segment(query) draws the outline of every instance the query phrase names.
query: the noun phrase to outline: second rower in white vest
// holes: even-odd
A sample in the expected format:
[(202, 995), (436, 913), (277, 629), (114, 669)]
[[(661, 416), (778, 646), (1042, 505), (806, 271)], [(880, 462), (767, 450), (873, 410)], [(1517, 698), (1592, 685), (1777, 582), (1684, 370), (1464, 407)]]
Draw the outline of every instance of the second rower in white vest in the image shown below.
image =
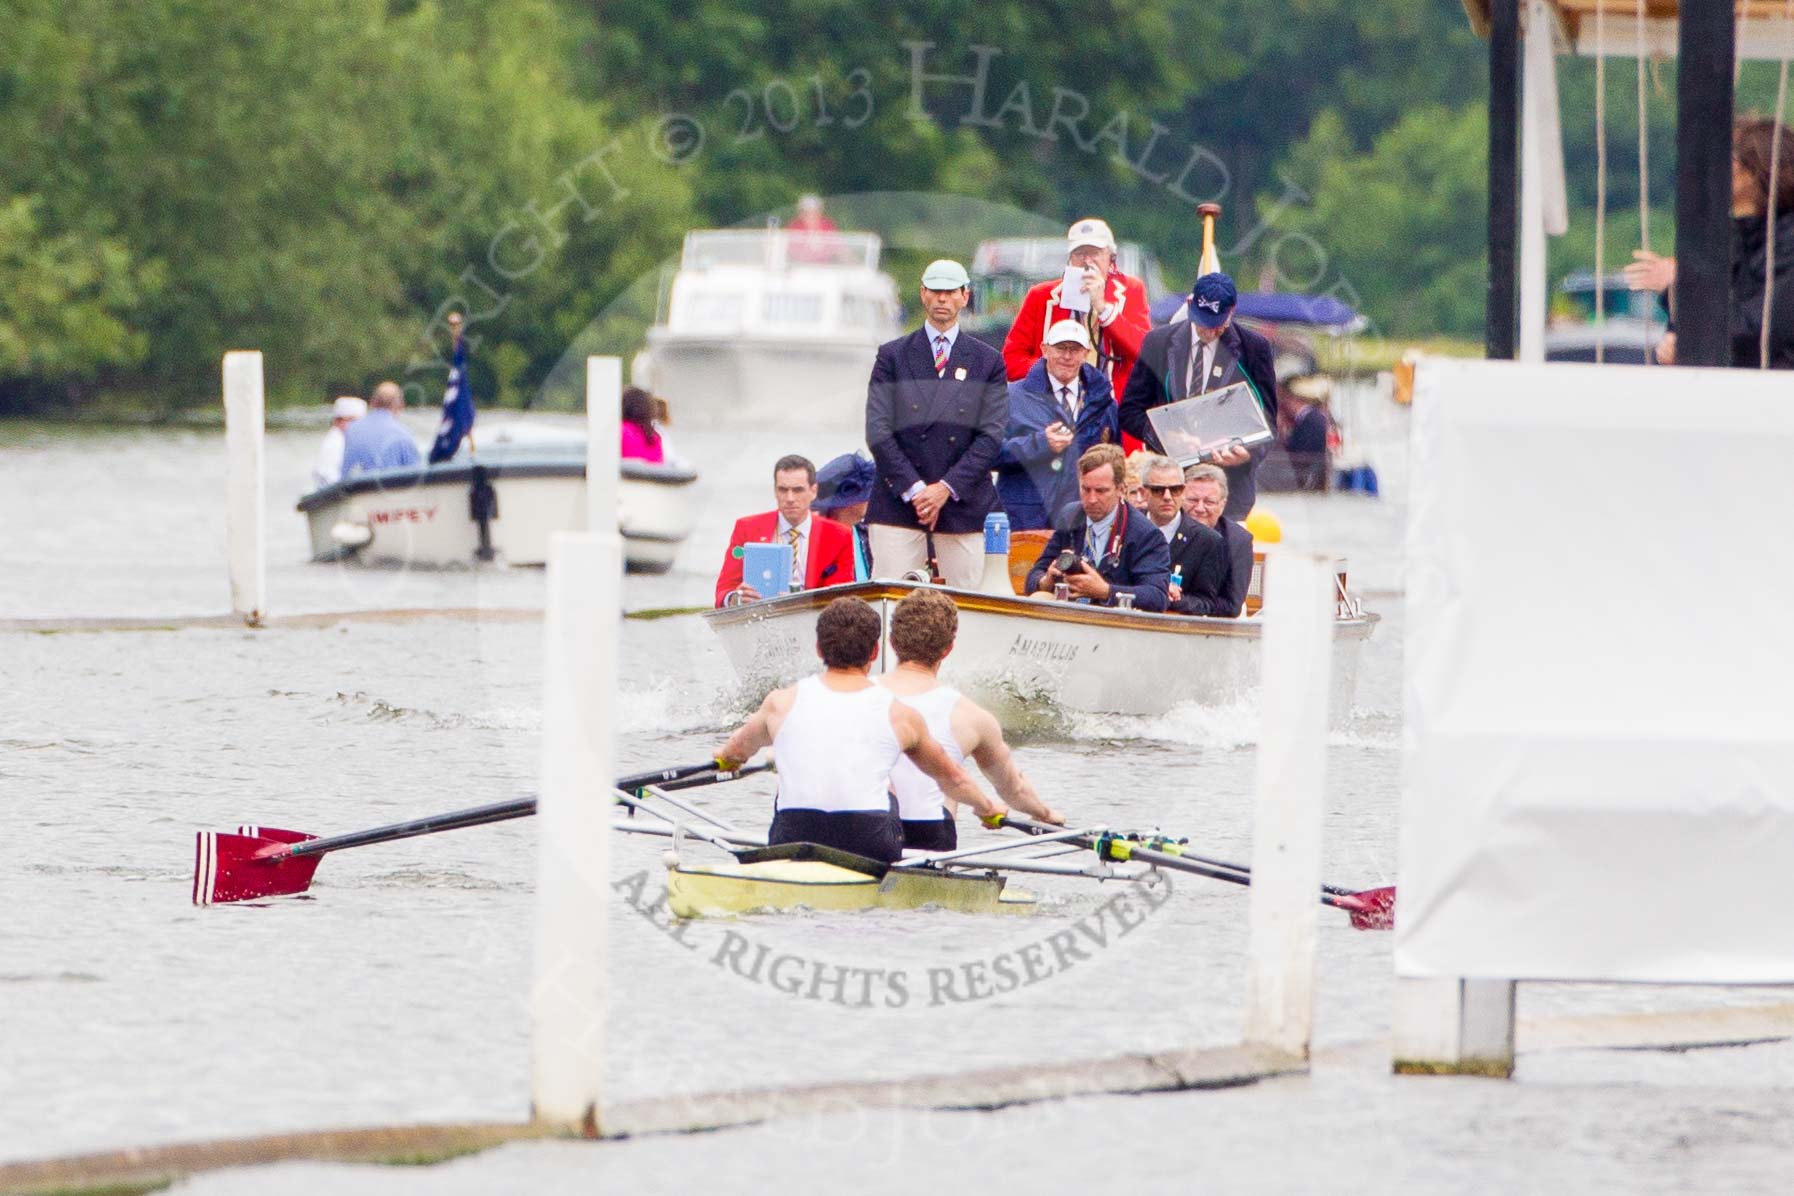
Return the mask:
[[(1008, 749), (999, 723), (992, 714), (937, 677), (942, 662), (954, 646), (957, 630), (957, 609), (949, 598), (932, 589), (919, 589), (902, 599), (891, 616), (890, 638), (899, 666), (879, 679), (879, 684), (922, 715), (932, 736), (957, 765), (971, 757), (1008, 805), (1036, 819), (1063, 826), (1063, 817), (1041, 800)], [(911, 850), (948, 851), (957, 847), (955, 802), (923, 771), (903, 758), (891, 772), (891, 785), (898, 802), (905, 846)]]
[(869, 669), (878, 656), (883, 629), (879, 615), (859, 598), (843, 597), (830, 602), (818, 618), (816, 643), (825, 670), (792, 686), (773, 691), (721, 749), (717, 759), (727, 767), (747, 760), (764, 747), (772, 746), (780, 786), (768, 839), (770, 845), (808, 841), (890, 863), (900, 858), (904, 843), (896, 800), (888, 787), (892, 771), (905, 757), (955, 801), (967, 802), (981, 818), (1006, 811), (1004, 804), (986, 794), (930, 735), (922, 716), (869, 679)]

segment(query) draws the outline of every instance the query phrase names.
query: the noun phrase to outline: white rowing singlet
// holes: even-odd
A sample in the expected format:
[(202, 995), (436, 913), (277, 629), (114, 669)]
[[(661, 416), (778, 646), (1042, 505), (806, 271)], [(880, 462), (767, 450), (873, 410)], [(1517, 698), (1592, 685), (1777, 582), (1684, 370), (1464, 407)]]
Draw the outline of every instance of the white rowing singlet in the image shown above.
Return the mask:
[(778, 778), (777, 809), (807, 809), (828, 812), (872, 811), (889, 813), (888, 777), (902, 755), (891, 721), (892, 693), (875, 684), (854, 693), (840, 693), (825, 686), (818, 675), (799, 681), (792, 706), (772, 743)]
[[(945, 817), (945, 799), (939, 785), (904, 755), (899, 758), (890, 775), (891, 788), (898, 798), (900, 818), (906, 821), (937, 821)], [(956, 764), (964, 765), (965, 755), (952, 732), (951, 713), (962, 695), (951, 686), (940, 685), (921, 694), (901, 696), (897, 699), (922, 715), (931, 736)]]

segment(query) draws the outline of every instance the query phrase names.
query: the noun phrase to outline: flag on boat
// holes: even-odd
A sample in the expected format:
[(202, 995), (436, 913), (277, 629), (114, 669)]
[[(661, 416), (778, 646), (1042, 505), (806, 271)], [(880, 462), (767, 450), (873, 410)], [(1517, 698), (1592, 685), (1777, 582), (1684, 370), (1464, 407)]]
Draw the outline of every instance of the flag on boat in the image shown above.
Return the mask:
[(471, 431), (475, 418), (475, 409), (466, 368), (466, 343), (464, 337), (457, 334), (451, 368), (444, 397), (442, 419), (428, 459), (431, 464), (447, 461), (454, 456), (462, 441)]

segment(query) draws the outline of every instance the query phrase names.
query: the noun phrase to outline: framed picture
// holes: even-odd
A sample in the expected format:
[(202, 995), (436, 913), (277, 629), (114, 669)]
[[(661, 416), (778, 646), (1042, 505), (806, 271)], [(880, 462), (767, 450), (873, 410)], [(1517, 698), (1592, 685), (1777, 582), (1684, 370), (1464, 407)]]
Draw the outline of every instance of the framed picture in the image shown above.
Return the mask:
[(1234, 443), (1249, 447), (1270, 441), (1273, 437), (1257, 398), (1247, 383), (1239, 382), (1208, 393), (1150, 409), (1147, 414), (1154, 431), (1166, 453), (1182, 467), (1209, 460), (1217, 450)]

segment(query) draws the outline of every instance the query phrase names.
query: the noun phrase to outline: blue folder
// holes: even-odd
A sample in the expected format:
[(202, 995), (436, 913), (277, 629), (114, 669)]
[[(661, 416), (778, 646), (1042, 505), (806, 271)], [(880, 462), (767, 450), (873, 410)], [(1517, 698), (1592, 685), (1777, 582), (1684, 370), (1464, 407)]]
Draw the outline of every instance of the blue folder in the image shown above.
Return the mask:
[(793, 559), (793, 548), (788, 544), (748, 543), (742, 547), (743, 582), (765, 598), (785, 593), (789, 590)]

